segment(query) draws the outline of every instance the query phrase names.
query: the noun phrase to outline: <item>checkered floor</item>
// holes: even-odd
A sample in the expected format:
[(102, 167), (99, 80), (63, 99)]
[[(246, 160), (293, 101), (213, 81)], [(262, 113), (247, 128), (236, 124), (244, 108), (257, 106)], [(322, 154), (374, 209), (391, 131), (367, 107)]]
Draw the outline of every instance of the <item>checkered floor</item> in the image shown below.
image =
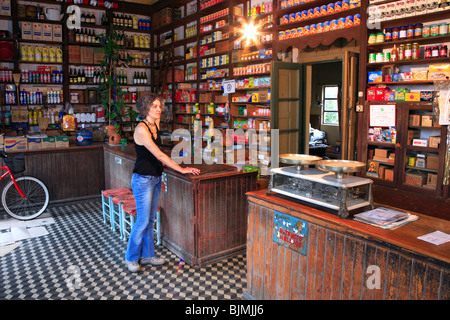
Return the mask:
[[(245, 255), (241, 255), (199, 268), (194, 268), (184, 264), (178, 273), (177, 269), (180, 259), (162, 246), (157, 248), (157, 253), (168, 261), (163, 267), (146, 266), (144, 272), (133, 274), (129, 272), (123, 262), (127, 242), (119, 239), (118, 234), (113, 232), (103, 224), (100, 199), (49, 207), (48, 212), (56, 221), (46, 227), (50, 235), (24, 240), (17, 248), (0, 258), (0, 300), (90, 300), (153, 300), (235, 300), (242, 299), (242, 293), (246, 286), (246, 264)], [(8, 216), (3, 211), (0, 216)]]

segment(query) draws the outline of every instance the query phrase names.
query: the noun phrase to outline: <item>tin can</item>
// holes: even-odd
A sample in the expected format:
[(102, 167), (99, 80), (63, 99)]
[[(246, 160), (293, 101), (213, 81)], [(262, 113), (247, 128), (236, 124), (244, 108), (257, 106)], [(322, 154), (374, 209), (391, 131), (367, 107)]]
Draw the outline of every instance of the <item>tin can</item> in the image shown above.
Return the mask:
[(369, 63), (375, 63), (376, 61), (376, 54), (374, 53), (370, 53), (369, 56)]
[(360, 19), (360, 14), (355, 14), (353, 20), (353, 24), (354, 26), (358, 26), (360, 25), (361, 17)]
[(301, 12), (296, 12), (295, 15), (295, 22), (297, 22), (301, 21)]
[(336, 13), (342, 11), (342, 1), (337, 1), (336, 3), (335, 1), (334, 8), (334, 12)]
[(423, 26), (422, 31), (422, 37), (430, 37), (431, 35), (431, 26), (427, 25), (429, 26)]
[(289, 23), (294, 23), (295, 21), (295, 13), (291, 13), (289, 16)]
[(279, 36), (279, 40), (284, 40), (285, 38), (285, 32), (284, 31), (280, 31), (278, 35)]
[(448, 25), (447, 23), (443, 23), (439, 25), (439, 35), (444, 35), (448, 34)]
[(432, 37), (440, 35), (439, 34), (439, 25), (432, 25), (431, 28), (431, 32), (430, 34)]
[(303, 27), (298, 27), (297, 30), (297, 36), (299, 37), (303, 36)]
[(334, 13), (334, 3), (329, 3), (327, 6), (327, 14), (331, 14)]
[(285, 38), (283, 39), (290, 39), (291, 37), (291, 31), (290, 30), (286, 30), (285, 33)]
[(312, 35), (316, 34), (316, 24), (311, 24), (310, 27), (310, 35)]
[(314, 9), (312, 8), (310, 9), (308, 9), (307, 12), (307, 18), (310, 19), (314, 17)]
[(342, 0), (342, 10), (348, 10), (349, 8), (349, 0)]
[(315, 7), (313, 10), (313, 17), (319, 17), (320, 15), (320, 7)]
[(347, 16), (345, 19), (345, 28), (352, 27), (353, 25), (353, 16)]
[(306, 26), (304, 26), (303, 29), (303, 36), (307, 36), (310, 35), (310, 26), (308, 25)]
[(322, 5), (320, 8), (320, 15), (323, 16), (327, 14), (327, 5)]
[(301, 20), (304, 20), (308, 18), (308, 12), (307, 10), (303, 10), (301, 13)]
[(295, 38), (298, 37), (297, 33), (297, 29), (292, 29), (290, 30), (291, 32), (291, 38)]
[(414, 157), (409, 157), (408, 160), (408, 166), (415, 166), (416, 158)]
[(343, 29), (345, 26), (345, 18), (343, 17), (341, 18), (339, 18), (337, 24), (337, 29)]
[(383, 53), (376, 53), (376, 62), (378, 63), (382, 63), (384, 59), (384, 57)]
[(316, 33), (322, 33), (323, 31), (323, 23), (317, 23), (316, 26)]
[(330, 31), (330, 21), (327, 21), (323, 22), (323, 32), (327, 32)]
[(330, 31), (336, 30), (337, 29), (338, 21), (335, 19), (334, 19), (330, 21)]
[(281, 20), (281, 24), (285, 24), (289, 23), (289, 15), (283, 15)]
[(390, 52), (384, 52), (383, 55), (383, 62), (389, 62), (390, 60)]

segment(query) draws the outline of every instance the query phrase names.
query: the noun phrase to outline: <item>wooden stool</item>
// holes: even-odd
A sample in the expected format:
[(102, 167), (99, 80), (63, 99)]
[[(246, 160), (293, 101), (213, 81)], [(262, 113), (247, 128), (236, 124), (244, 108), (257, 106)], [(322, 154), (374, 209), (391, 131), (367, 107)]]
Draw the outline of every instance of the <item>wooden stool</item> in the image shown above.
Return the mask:
[(104, 224), (107, 224), (108, 220), (110, 223), (111, 212), (110, 207), (111, 209), (112, 197), (121, 195), (130, 194), (132, 193), (130, 189), (124, 188), (113, 188), (115, 189), (102, 190), (101, 194), (102, 200), (102, 212), (103, 216)]
[(122, 228), (122, 240), (127, 240), (135, 221), (136, 215), (136, 203), (128, 203), (121, 206)]
[(122, 219), (120, 213), (120, 209), (122, 205), (130, 203), (135, 203), (135, 199), (133, 194), (126, 194), (128, 195), (124, 195), (114, 196), (112, 199), (112, 203), (110, 211), (111, 213), (111, 218), (110, 216), (111, 224), (111, 229), (116, 232), (116, 226), (119, 230), (120, 232), (120, 236), (122, 239)]

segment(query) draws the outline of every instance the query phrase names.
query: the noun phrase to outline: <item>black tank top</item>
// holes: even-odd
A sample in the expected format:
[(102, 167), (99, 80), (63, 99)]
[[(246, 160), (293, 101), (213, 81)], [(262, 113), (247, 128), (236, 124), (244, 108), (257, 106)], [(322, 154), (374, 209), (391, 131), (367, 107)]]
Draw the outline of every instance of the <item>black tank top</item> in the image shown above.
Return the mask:
[[(134, 140), (136, 155), (136, 159), (135, 166), (132, 172), (142, 175), (161, 176), (163, 171), (163, 166), (162, 162), (157, 159), (144, 145), (138, 145)], [(157, 135), (156, 140), (147, 124), (143, 122), (147, 127), (150, 133), (151, 138), (158, 147), (158, 149), (161, 145), (161, 139), (159, 129), (155, 124), (157, 131)]]

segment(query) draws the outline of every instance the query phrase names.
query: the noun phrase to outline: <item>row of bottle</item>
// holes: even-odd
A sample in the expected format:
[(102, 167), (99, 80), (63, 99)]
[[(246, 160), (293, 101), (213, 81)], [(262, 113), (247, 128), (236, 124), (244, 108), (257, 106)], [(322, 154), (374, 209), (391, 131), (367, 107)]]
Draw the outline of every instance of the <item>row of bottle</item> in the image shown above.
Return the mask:
[(90, 13), (88, 12), (84, 13), (86, 12), (82, 11), (80, 21), (81, 23), (96, 24), (96, 17), (94, 13), (94, 12), (91, 11)]
[(118, 45), (122, 46), (125, 48), (135, 48), (150, 49), (150, 37), (146, 35), (140, 35), (137, 34), (133, 35), (129, 35), (131, 36), (123, 35), (121, 38), (118, 42)]
[(38, 70), (33, 70), (23, 69), (21, 72), (21, 83), (46, 83), (63, 84), (63, 71), (52, 70), (52, 71), (47, 70), (44, 68), (38, 68)]
[(5, 90), (4, 93), (4, 103), (7, 105), (13, 105), (17, 103), (16, 94), (16, 92), (15, 91), (11, 91)]
[(101, 78), (101, 73), (100, 69), (98, 69), (92, 66), (80, 66), (82, 67), (78, 67), (70, 68), (69, 75), (69, 83), (74, 84), (90, 82), (87, 78), (92, 78), (92, 83), (97, 84), (97, 83), (101, 83), (103, 82), (103, 78)]
[(46, 46), (36, 46), (36, 47), (29, 45), (30, 46), (22, 45), (21, 48), (21, 58), (22, 62), (36, 62), (59, 63), (63, 63), (63, 53), (61, 47), (51, 47), (47, 48)]
[(139, 85), (142, 84), (148, 84), (149, 82), (147, 76), (148, 75), (144, 72), (135, 72), (133, 78), (133, 84)]
[[(20, 104), (45, 104), (43, 103), (52, 104), (60, 104), (63, 100), (62, 96), (63, 90), (49, 90), (42, 92), (37, 89), (37, 91), (31, 91), (21, 90), (19, 98)], [(43, 100), (46, 99), (46, 103), (45, 100)]]
[(131, 28), (141, 30), (150, 30), (150, 19), (140, 19), (135, 16), (126, 15), (122, 14), (113, 14), (113, 25), (127, 28)]
[(130, 63), (131, 66), (146, 66), (150, 65), (151, 62), (150, 57), (151, 57), (150, 53), (146, 54), (134, 53), (130, 53), (131, 58), (132, 56), (132, 60)]
[(100, 35), (97, 35), (95, 29), (82, 28), (80, 29), (76, 29), (74, 30), (75, 34), (75, 42), (80, 43), (100, 44), (101, 43), (101, 39)]
[(5, 67), (6, 68), (1, 69), (0, 72), (0, 82), (13, 82), (13, 75), (12, 77), (13, 70)]
[(38, 125), (38, 118), (45, 117), (49, 118), (50, 119), (49, 124), (60, 124), (63, 114), (63, 112), (59, 112), (56, 110), (52, 108), (47, 108), (49, 109), (39, 109), (29, 110), (28, 113), (28, 121), (29, 125)]

